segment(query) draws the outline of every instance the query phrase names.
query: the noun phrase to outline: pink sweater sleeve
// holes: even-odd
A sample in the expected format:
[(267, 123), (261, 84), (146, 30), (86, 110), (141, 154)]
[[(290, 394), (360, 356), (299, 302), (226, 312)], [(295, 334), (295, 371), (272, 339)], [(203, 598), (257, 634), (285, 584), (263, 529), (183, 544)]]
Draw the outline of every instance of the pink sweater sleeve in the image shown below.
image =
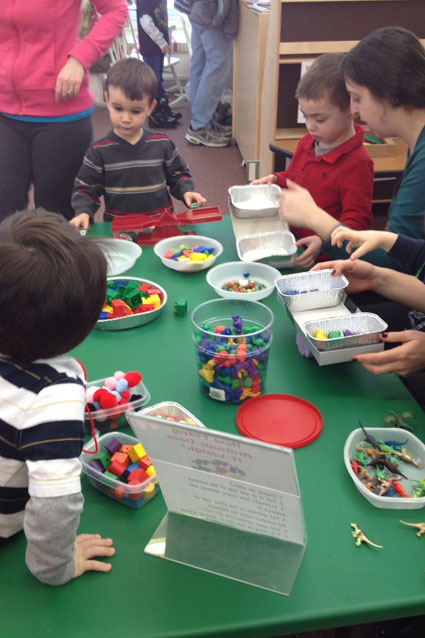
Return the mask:
[(74, 57), (80, 61), (86, 69), (90, 68), (92, 65), (103, 57), (114, 40), (121, 32), (128, 19), (128, 6), (126, 0), (92, 0), (96, 9), (101, 16), (87, 36), (77, 43), (69, 53), (69, 55)]

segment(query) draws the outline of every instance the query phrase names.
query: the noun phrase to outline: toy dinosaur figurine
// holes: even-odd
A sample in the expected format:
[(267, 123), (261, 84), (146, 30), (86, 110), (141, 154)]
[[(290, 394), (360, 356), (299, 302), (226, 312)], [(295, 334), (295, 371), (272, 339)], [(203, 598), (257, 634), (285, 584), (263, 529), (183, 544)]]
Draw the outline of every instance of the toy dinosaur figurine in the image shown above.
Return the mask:
[(358, 526), (356, 523), (350, 523), (353, 528), (352, 535), (356, 540), (356, 546), (360, 546), (362, 542), (364, 542), (368, 544), (377, 548), (383, 548), (383, 546), (378, 545), (370, 541), (366, 535), (364, 533)]
[(359, 424), (365, 436), (365, 441), (369, 443), (374, 448), (381, 451), (381, 447), (377, 440), (371, 435), (367, 432), (361, 422), (359, 420)]
[(425, 522), (419, 523), (410, 523), (400, 520), (400, 522), (408, 526), (415, 527), (419, 530), (416, 534), (419, 538), (420, 537), (424, 534), (425, 534)]

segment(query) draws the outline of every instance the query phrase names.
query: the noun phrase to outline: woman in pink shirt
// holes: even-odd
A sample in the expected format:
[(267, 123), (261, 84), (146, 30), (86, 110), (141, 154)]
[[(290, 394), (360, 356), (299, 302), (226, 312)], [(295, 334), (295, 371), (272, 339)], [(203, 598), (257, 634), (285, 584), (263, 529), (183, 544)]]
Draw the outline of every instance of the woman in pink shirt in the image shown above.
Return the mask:
[(35, 206), (63, 214), (67, 218), (74, 217), (70, 202), (74, 178), (92, 138), (91, 114), (95, 107), (94, 95), (89, 88), (89, 68), (104, 55), (115, 38), (122, 30), (128, 18), (127, 0), (93, 0), (92, 4), (101, 16), (86, 37), (80, 40), (78, 34), (81, 15), (81, 0), (34, 0), (27, 2), (3, 0), (0, 15), (0, 137), (2, 144), (0, 159), (0, 219), (15, 211), (26, 208), (29, 188), (33, 182)]

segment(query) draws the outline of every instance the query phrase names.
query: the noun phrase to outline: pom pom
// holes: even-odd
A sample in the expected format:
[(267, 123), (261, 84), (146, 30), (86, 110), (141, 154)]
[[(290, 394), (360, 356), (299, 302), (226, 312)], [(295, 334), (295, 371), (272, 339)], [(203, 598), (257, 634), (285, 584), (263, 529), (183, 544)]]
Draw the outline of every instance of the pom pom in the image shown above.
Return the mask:
[(104, 384), (105, 387), (112, 391), (116, 389), (117, 381), (118, 380), (114, 377), (109, 377), (105, 379)]
[(121, 393), (121, 397), (126, 399), (130, 399), (131, 393), (127, 390)]
[(116, 386), (116, 390), (121, 393), (127, 390), (129, 386), (128, 381), (124, 378), (123, 378), (118, 381)]
[(87, 403), (91, 403), (93, 402), (93, 398), (96, 391), (96, 390), (100, 389), (99, 386), (91, 386), (86, 389), (86, 401)]
[(110, 408), (115, 407), (118, 405), (118, 401), (116, 395), (106, 390), (105, 391), (100, 398), (100, 402), (101, 408), (106, 409)]
[(124, 377), (127, 381), (129, 387), (133, 387), (138, 385), (141, 381), (142, 377), (141, 373), (132, 371), (134, 372), (128, 372), (128, 373), (124, 375)]
[(116, 371), (114, 374), (114, 376), (117, 381), (124, 377), (125, 375), (126, 374), (122, 371)]

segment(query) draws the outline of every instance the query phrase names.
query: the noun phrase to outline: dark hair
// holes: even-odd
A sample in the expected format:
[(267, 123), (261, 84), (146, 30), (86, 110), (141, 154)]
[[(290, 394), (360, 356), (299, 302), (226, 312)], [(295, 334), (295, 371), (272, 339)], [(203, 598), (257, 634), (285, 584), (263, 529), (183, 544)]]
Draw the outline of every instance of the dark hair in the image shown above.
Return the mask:
[(296, 97), (312, 100), (317, 100), (327, 96), (331, 103), (343, 111), (349, 108), (350, 104), (350, 97), (345, 85), (345, 79), (341, 69), (341, 63), (344, 54), (330, 53), (318, 57), (307, 71), (301, 78), (296, 89)]
[(89, 334), (99, 317), (106, 295), (107, 264), (104, 254), (95, 241), (81, 235), (60, 215), (39, 210), (35, 211), (22, 211), (7, 217), (0, 225), (0, 353), (25, 361), (62, 355), (78, 345)]
[(402, 106), (406, 108), (425, 108), (425, 51), (419, 40), (412, 32), (400, 27), (386, 27), (377, 30), (367, 36), (346, 54), (342, 63), (343, 72), (346, 78), (361, 86), (366, 87), (374, 98), (380, 100), (386, 100), (394, 107)]
[(152, 68), (137, 58), (127, 58), (117, 62), (110, 67), (107, 73), (105, 86), (107, 92), (110, 85), (121, 89), (130, 100), (141, 100), (147, 95), (150, 104), (156, 97), (158, 81)]

